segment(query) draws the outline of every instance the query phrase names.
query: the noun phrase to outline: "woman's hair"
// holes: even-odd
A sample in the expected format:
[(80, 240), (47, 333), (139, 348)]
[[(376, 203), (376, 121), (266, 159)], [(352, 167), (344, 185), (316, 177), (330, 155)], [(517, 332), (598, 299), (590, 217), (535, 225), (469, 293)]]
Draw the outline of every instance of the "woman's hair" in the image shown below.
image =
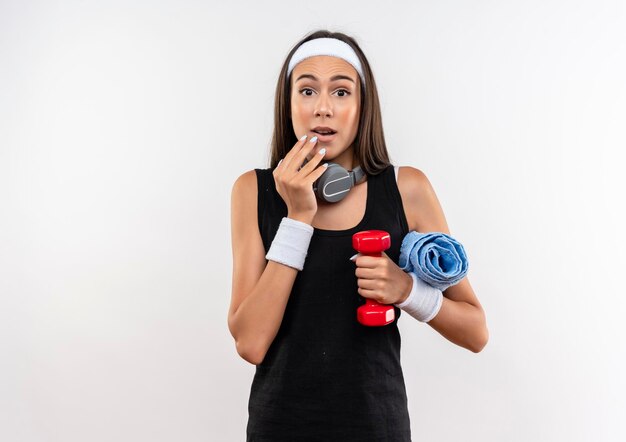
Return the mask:
[(307, 41), (318, 38), (335, 38), (345, 42), (352, 47), (359, 58), (362, 66), (366, 85), (361, 84), (361, 101), (358, 128), (354, 144), (354, 153), (363, 171), (369, 175), (377, 175), (390, 165), (390, 161), (384, 137), (379, 99), (375, 82), (371, 68), (364, 54), (354, 39), (340, 32), (332, 32), (325, 30), (318, 30), (306, 36), (292, 48), (283, 64), (278, 81), (275, 95), (274, 128), (271, 145), (271, 152), (270, 167), (275, 168), (279, 162), (297, 142), (290, 114), (291, 106), (291, 87), (287, 72), (289, 61), (298, 47)]

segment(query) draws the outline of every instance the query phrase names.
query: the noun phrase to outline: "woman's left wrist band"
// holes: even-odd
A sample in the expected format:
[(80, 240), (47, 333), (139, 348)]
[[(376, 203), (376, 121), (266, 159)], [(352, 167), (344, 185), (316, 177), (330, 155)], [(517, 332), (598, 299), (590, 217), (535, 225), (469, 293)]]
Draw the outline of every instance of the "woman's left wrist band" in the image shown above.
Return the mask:
[(266, 259), (280, 263), (299, 270), (303, 269), (304, 262), (308, 252), (308, 249), (314, 230), (312, 226), (306, 223), (283, 216), (278, 230), (266, 255)]
[(411, 292), (405, 301), (399, 304), (395, 304), (396, 306), (421, 322), (428, 322), (436, 316), (442, 306), (443, 300), (443, 295), (441, 290), (431, 286), (422, 280), (413, 272), (408, 272), (413, 280)]

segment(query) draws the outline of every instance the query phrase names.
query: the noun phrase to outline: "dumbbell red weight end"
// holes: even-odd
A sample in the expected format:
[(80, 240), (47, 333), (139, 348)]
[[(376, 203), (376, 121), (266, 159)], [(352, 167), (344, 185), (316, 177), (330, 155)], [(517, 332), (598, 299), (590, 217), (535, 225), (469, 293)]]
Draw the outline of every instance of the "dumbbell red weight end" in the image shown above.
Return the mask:
[(392, 306), (382, 304), (370, 299), (366, 299), (366, 303), (357, 309), (357, 319), (360, 324), (367, 326), (384, 326), (394, 321), (395, 317), (395, 312)]

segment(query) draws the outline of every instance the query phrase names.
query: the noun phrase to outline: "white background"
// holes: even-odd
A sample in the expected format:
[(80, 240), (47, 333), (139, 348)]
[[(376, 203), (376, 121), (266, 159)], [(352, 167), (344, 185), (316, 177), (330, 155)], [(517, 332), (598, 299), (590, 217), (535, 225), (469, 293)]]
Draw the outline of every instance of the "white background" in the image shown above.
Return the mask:
[(268, 167), (275, 87), (282, 62), (293, 45), (311, 30), (326, 28), (355, 36), (369, 60), (379, 87), (386, 138), (393, 164), (417, 167), (428, 175), (444, 208), (451, 232), (466, 248), (470, 262), (469, 278), (487, 313), (491, 340), (479, 355), (453, 345), (427, 325), (402, 317), (402, 354), (414, 441), (625, 441), (625, 293), (622, 279), (625, 269), (624, 149), (626, 145), (626, 10), (622, 1), (487, 1), (337, 2), (79, 1), (4, 1), (0, 2), (0, 441), (244, 441), (249, 389), (255, 367), (238, 357), (226, 324), (231, 289), (230, 194), (234, 180), (248, 169)]

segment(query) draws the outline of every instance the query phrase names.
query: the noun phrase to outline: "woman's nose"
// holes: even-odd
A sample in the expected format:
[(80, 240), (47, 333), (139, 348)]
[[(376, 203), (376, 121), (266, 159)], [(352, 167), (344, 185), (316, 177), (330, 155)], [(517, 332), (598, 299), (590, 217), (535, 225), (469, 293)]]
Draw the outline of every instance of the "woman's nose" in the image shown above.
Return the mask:
[(324, 114), (325, 115), (332, 115), (331, 103), (328, 97), (327, 97), (323, 94), (321, 94), (319, 99), (317, 100), (315, 114), (318, 115)]

